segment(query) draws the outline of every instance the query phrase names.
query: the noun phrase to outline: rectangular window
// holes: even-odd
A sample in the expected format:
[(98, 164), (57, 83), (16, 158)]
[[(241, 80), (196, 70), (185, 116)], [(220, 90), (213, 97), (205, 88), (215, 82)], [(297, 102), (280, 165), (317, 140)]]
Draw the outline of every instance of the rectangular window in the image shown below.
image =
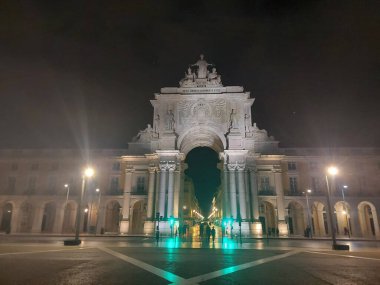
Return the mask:
[(367, 185), (367, 181), (365, 177), (363, 176), (359, 176), (358, 178), (359, 182), (358, 180), (359, 184), (359, 188), (360, 192), (362, 192), (366, 190)]
[(27, 189), (29, 193), (33, 193), (35, 191), (36, 187), (36, 177), (29, 177), (28, 184), (28, 189)]
[(37, 163), (33, 163), (31, 166), (31, 170), (35, 170), (34, 171), (39, 169), (39, 165)]
[(112, 177), (111, 180), (110, 189), (112, 193), (118, 193), (119, 191), (119, 177)]
[(318, 163), (314, 161), (313, 161), (309, 163), (309, 166), (310, 170), (317, 170), (318, 168)]
[(261, 191), (269, 191), (270, 189), (270, 183), (269, 178), (268, 176), (264, 176), (260, 178)]
[(59, 168), (59, 164), (57, 163), (53, 163), (51, 166), (51, 170), (54, 171), (58, 170)]
[(55, 191), (56, 186), (57, 182), (57, 178), (55, 176), (51, 176), (50, 178), (49, 176), (48, 186), (48, 190), (47, 188), (48, 192), (50, 192), (51, 193)]
[(138, 177), (137, 180), (137, 192), (145, 192), (145, 177)]
[(316, 192), (320, 192), (321, 190), (321, 179), (318, 177), (312, 177), (311, 180), (312, 190)]
[(288, 170), (289, 170), (293, 171), (297, 169), (296, 164), (295, 162), (288, 162)]
[(120, 162), (115, 162), (114, 164), (113, 162), (112, 169), (114, 171), (119, 171), (120, 169)]
[(297, 178), (295, 177), (289, 177), (289, 181), (290, 191), (292, 193), (298, 193), (297, 184)]
[(13, 193), (15, 192), (16, 182), (16, 178), (12, 176), (8, 177), (8, 188), (7, 186), (8, 193)]

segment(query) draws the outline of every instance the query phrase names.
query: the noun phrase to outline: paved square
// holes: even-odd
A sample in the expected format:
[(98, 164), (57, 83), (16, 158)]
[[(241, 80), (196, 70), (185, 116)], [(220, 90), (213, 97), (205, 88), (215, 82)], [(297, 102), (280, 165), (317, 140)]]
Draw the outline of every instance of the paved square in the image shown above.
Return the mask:
[[(157, 245), (151, 240), (141, 239), (136, 240), (120, 239), (109, 240), (95, 239), (85, 240), (80, 247), (64, 247), (60, 239), (56, 238), (51, 242), (24, 242), (18, 241), (0, 244), (0, 284), (377, 284), (380, 279), (380, 252), (378, 243), (371, 243), (369, 248), (362, 247), (350, 252), (336, 252), (326, 249), (328, 243), (311, 241), (307, 244), (293, 241), (271, 241), (270, 245), (259, 241), (247, 241), (242, 244), (231, 244), (224, 248), (222, 244), (210, 245), (208, 249), (201, 244), (176, 243), (174, 247), (165, 242)], [(321, 250), (316, 250), (318, 244)]]

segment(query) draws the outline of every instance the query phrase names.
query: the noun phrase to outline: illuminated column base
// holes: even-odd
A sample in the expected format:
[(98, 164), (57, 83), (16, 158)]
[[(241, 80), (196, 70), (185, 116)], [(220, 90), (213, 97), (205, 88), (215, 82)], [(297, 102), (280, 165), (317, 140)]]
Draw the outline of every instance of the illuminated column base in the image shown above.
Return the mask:
[[(250, 231), (250, 223), (248, 222), (241, 222), (241, 233), (242, 237), (250, 236), (251, 232)], [(233, 236), (239, 236), (240, 234), (240, 229), (238, 221), (233, 223), (233, 228), (232, 232)]]
[(287, 236), (288, 236), (288, 227), (285, 221), (278, 221), (278, 225), (279, 235), (280, 237)]
[(120, 229), (120, 233), (123, 234), (128, 234), (129, 232), (129, 227), (130, 221), (128, 220), (123, 220), (122, 222), (121, 220)]
[(262, 225), (260, 222), (254, 222), (250, 224), (250, 232), (251, 236), (258, 237), (262, 237), (263, 234)]
[(155, 233), (155, 222), (151, 221), (145, 221), (144, 224), (144, 234), (148, 235), (152, 235), (152, 237)]
[[(167, 237), (171, 235), (171, 231), (170, 222), (168, 221), (163, 221), (159, 223), (160, 236), (162, 236)], [(175, 230), (176, 230), (178, 226), (178, 222), (175, 222), (173, 226), (173, 238), (175, 234)]]

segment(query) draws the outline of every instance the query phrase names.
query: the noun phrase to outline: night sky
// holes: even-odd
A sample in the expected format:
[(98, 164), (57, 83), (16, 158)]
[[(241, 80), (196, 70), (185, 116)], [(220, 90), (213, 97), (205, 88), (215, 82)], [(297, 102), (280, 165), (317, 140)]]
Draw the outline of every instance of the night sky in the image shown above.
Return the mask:
[(92, 148), (124, 148), (134, 135), (152, 121), (152, 108), (149, 101), (163, 86), (177, 86), (189, 63), (194, 63), (203, 52), (207, 60), (215, 64), (224, 84), (244, 86), (256, 99), (253, 109), (253, 119), (285, 146), (380, 146), (379, 110), (380, 64), (380, 1), (128, 1), (24, 1), (2, 0), (0, 6), (0, 148), (74, 148), (86, 145)]

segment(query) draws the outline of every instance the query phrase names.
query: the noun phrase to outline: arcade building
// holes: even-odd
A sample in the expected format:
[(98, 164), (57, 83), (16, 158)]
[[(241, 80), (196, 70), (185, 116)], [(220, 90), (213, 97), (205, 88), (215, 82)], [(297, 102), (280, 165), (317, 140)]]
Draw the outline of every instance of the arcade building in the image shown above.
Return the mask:
[[(338, 237), (373, 239), (380, 239), (379, 217), (377, 212), (380, 208), (380, 148), (282, 148), (277, 141), (255, 123), (251, 111), (255, 99), (242, 86), (223, 86), (221, 76), (214, 65), (207, 63), (202, 54), (199, 60), (189, 66), (178, 87), (163, 87), (150, 102), (153, 108), (152, 122), (139, 132), (126, 149), (94, 149), (90, 150), (58, 149), (0, 149), (0, 233), (13, 234), (74, 234), (76, 226), (76, 213), (80, 210), (81, 218), (80, 231), (87, 234), (153, 235), (158, 224), (162, 235), (169, 235), (174, 230), (186, 228), (189, 234), (197, 234), (196, 227), (205, 219), (218, 227), (232, 227), (240, 230), (244, 236), (263, 236), (294, 237), (307, 235), (315, 237), (328, 237), (334, 229)], [(202, 213), (195, 195), (194, 182), (184, 173), (187, 167), (186, 158), (191, 151), (200, 147), (210, 149), (218, 154), (219, 160), (216, 166), (220, 172), (221, 182), (207, 213)], [(81, 177), (85, 162), (89, 162), (96, 172), (92, 178)], [(332, 163), (339, 169), (334, 177), (325, 171)], [(79, 208), (78, 203), (83, 180), (86, 180), (83, 201)], [(333, 218), (333, 226), (328, 217), (330, 207)], [(331, 208), (327, 202), (328, 189), (330, 193)]]

